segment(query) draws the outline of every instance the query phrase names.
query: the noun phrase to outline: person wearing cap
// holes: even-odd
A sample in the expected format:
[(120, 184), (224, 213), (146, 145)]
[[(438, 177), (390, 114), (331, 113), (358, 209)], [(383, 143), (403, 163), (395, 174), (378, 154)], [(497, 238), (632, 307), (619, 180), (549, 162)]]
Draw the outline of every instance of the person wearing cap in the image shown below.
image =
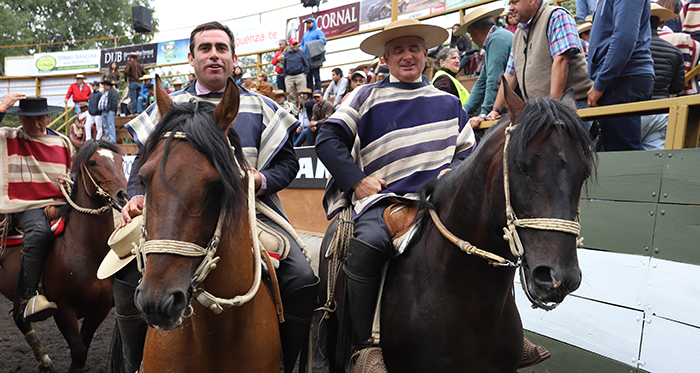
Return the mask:
[(358, 71), (353, 71), (350, 82), (351, 84), (351, 88), (353, 91), (358, 87), (367, 84), (367, 76), (365, 72), (361, 70), (356, 70)]
[(458, 35), (468, 32), (472, 36), (472, 40), (480, 47), (484, 49), (483, 62), (481, 72), (464, 107), (467, 113), (474, 116), (470, 118), (470, 125), (475, 129), (491, 111), (498, 92), (500, 76), (505, 70), (512, 45), (513, 34), (497, 25), (494, 18), (503, 13), (504, 9), (499, 1), (477, 7), (464, 16), (463, 25), (454, 33)]
[[(654, 63), (649, 48), (651, 40), (650, 14), (651, 10), (650, 0), (639, 1), (601, 1), (598, 5), (590, 34), (588, 65), (589, 76), (594, 82), (587, 95), (589, 107), (603, 106), (647, 100), (651, 97), (654, 85)], [(641, 122), (639, 117), (599, 120), (601, 135), (597, 145), (606, 151), (641, 150)]]
[(80, 114), (80, 108), (79, 104), (82, 102), (87, 102), (89, 98), (91, 91), (90, 87), (84, 83), (84, 76), (81, 74), (77, 74), (75, 77), (76, 82), (70, 85), (64, 100), (64, 103), (67, 103), (71, 96), (75, 106), (76, 115)]
[[(651, 2), (651, 11), (650, 24), (652, 36), (650, 44), (650, 48), (654, 64), (655, 77), (654, 82), (654, 89), (651, 99), (658, 99), (669, 98), (671, 94), (678, 94), (684, 89), (685, 83), (684, 60), (683, 55), (680, 50), (670, 43), (660, 38), (657, 29), (664, 21), (674, 18), (672, 11)], [(643, 150), (663, 150), (665, 146), (666, 131), (668, 124), (668, 113), (641, 116), (641, 145)]]
[(257, 83), (253, 82), (251, 74), (246, 72), (242, 78), (243, 82), (244, 83), (240, 86), (250, 91), (256, 92), (257, 90)]
[(335, 108), (329, 101), (325, 100), (321, 92), (317, 90), (318, 91), (313, 92), (313, 102), (314, 102), (311, 119), (308, 127), (302, 130), (301, 126), (296, 130), (299, 135), (295, 143), (295, 146), (300, 146), (304, 139), (306, 140), (306, 146), (313, 146), (319, 129), (326, 120), (335, 112)]
[(98, 108), (101, 113), (102, 121), (104, 128), (104, 132), (107, 140), (113, 143), (116, 143), (116, 138), (115, 117), (118, 109), (119, 95), (117, 90), (113, 86), (111, 80), (106, 80), (101, 82), (103, 89), (103, 94), (98, 103)]
[(360, 45), (361, 50), (372, 56), (383, 55), (390, 72), (389, 79), (355, 88), (347, 97), (344, 103), (321, 127), (316, 142), (317, 155), (331, 174), (324, 198), (324, 209), (329, 220), (345, 206), (351, 206), (354, 223), (354, 237), (350, 238), (344, 269), (352, 327), (352, 350), (357, 351), (368, 347), (382, 269), (385, 263), (394, 253), (393, 244), (387, 227), (382, 218), (383, 210), (396, 201), (412, 201), (418, 197), (413, 194), (423, 182), (437, 178), (460, 163), (471, 153), (475, 144), (474, 134), (458, 98), (423, 82), (421, 76), (426, 64), (428, 49), (445, 42), (449, 35), (443, 27), (424, 24), (414, 18), (390, 22), (382, 31), (367, 38)]
[(317, 27), (317, 23), (313, 17), (310, 17), (304, 20), (306, 30), (303, 35), (301, 43), (301, 49), (304, 50), (309, 60), (310, 69), (307, 75), (307, 87), (312, 90), (322, 90), (322, 84), (320, 76), (320, 68), (325, 60), (325, 46), (327, 41), (324, 32)]
[(309, 61), (305, 52), (299, 49), (300, 44), (296, 38), (291, 38), (289, 41), (289, 49), (284, 55), (284, 61), (285, 83), (286, 89), (290, 94), (291, 100), (296, 103), (296, 92), (300, 92), (302, 88), (307, 88), (307, 82), (306, 78), (309, 73)]
[(284, 55), (289, 48), (287, 40), (281, 39), (278, 41), (279, 49), (275, 54), (273, 58), (272, 63), (275, 67), (275, 71), (277, 74), (277, 86), (280, 90), (285, 91), (286, 89), (285, 83), (284, 65)]
[[(560, 98), (567, 89), (574, 88), (578, 108), (586, 108), (586, 93), (593, 84), (588, 76), (585, 55), (582, 51), (574, 19), (567, 10), (561, 7), (551, 7), (546, 0), (510, 0), (509, 10), (520, 24), (514, 35), (510, 53), (504, 76), (510, 87), (514, 89), (518, 86), (525, 101), (538, 97)], [(505, 100), (502, 86), (499, 91), (491, 112), (487, 115), (486, 120), (494, 120), (501, 118), (501, 111), (505, 109)]]
[[(292, 144), (292, 135), (299, 124), (295, 118), (268, 98), (239, 88), (240, 109), (232, 125), (240, 139), (255, 186), (256, 198), (278, 214), (281, 219), (287, 219), (277, 193), (286, 187), (295, 179), (299, 166)], [(300, 351), (307, 340), (316, 298), (318, 280), (295, 240), (268, 216), (258, 213), (257, 218), (287, 237), (291, 245), (289, 256), (280, 262), (277, 273), (284, 310), (285, 322), (279, 326), (286, 373), (291, 373)], [(210, 22), (198, 26), (191, 32), (188, 59), (196, 74), (196, 80), (186, 88), (170, 95), (174, 103), (188, 102), (193, 99), (217, 103), (221, 98), (237, 62), (234, 35), (228, 27), (218, 22)], [(126, 315), (139, 315), (133, 304), (134, 291), (141, 276), (136, 267), (136, 261), (132, 261), (115, 274), (115, 306), (117, 310), (127, 309)], [(131, 372), (138, 370), (145, 336), (145, 324), (142, 319), (132, 320), (118, 320), (120, 332), (124, 330), (127, 335), (122, 345)], [(139, 151), (133, 164), (127, 190), (130, 200), (122, 210), (120, 226), (125, 226), (133, 217), (142, 214), (145, 189), (137, 175), (141, 164)], [(157, 104), (153, 104), (126, 125), (138, 146), (142, 147), (160, 120)]]
[(183, 84), (180, 80), (174, 80), (172, 84), (173, 88), (173, 92), (177, 92), (178, 91), (182, 88)]
[(137, 104), (138, 110), (137, 114), (142, 112), (149, 104), (149, 99), (148, 101), (149, 94), (148, 89), (148, 85), (152, 83), (153, 78), (150, 74), (146, 74), (139, 78), (141, 85), (140, 92), (137, 100)]
[(93, 91), (88, 102), (88, 111), (89, 115), (85, 124), (85, 137), (86, 141), (92, 139), (92, 126), (96, 126), (96, 135), (95, 139), (98, 140), (102, 137), (103, 131), (103, 126), (101, 112), (98, 107), (99, 102), (103, 94), (100, 90), (100, 83), (94, 80), (91, 85)]
[(138, 98), (141, 91), (141, 83), (140, 78), (146, 74), (146, 72), (142, 65), (137, 61), (140, 57), (136, 52), (132, 52), (126, 55), (128, 60), (124, 71), (125, 79), (128, 83), (129, 95), (131, 106), (131, 113), (137, 114), (142, 111), (139, 107)]
[(277, 90), (273, 93), (275, 100), (280, 107), (288, 112), (297, 118), (299, 112), (298, 108), (292, 103), (287, 100), (286, 98), (289, 93), (282, 90)]
[(332, 80), (328, 87), (327, 87), (323, 97), (324, 101), (329, 100), (331, 97), (333, 100), (333, 106), (337, 109), (340, 105), (347, 90), (347, 80), (343, 76), (342, 70), (339, 68), (334, 68), (332, 71)]
[[(9, 102), (19, 99), (19, 105), (6, 109), (5, 114), (17, 115), (21, 126), (17, 128), (0, 127), (0, 137), (2, 142), (7, 144), (1, 156), (15, 174), (11, 180), (2, 178), (8, 175), (0, 175), (0, 181), (3, 185), (3, 202), (0, 208), (0, 214), (12, 214), (12, 220), (16, 222), (24, 233), (16, 288), (14, 296), (13, 317), (20, 322), (35, 322), (44, 320), (54, 314), (57, 309), (56, 304), (48, 301), (44, 295), (38, 294), (38, 287), (46, 259), (50, 252), (53, 241), (53, 234), (44, 213), (45, 206), (65, 204), (65, 198), (58, 188), (57, 180), (61, 175), (70, 173), (71, 160), (75, 153), (72, 143), (67, 137), (47, 128), (51, 114), (63, 111), (61, 107), (47, 105), (47, 98), (27, 98), (14, 94), (8, 94), (0, 105), (0, 109), (4, 109)], [(39, 158), (43, 162), (35, 162)], [(25, 149), (19, 151), (11, 149)], [(33, 306), (27, 307), (30, 302)]]

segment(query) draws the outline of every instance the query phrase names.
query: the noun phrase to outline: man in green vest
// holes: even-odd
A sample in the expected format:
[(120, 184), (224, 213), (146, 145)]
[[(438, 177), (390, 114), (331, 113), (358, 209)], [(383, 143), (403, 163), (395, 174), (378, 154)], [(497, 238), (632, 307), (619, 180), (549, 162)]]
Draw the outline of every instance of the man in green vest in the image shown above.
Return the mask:
[[(510, 55), (504, 76), (511, 88), (519, 87), (525, 101), (535, 97), (546, 97), (558, 99), (568, 88), (574, 88), (578, 108), (586, 108), (587, 93), (593, 83), (588, 76), (588, 66), (580, 42), (575, 21), (566, 9), (559, 7), (552, 7), (544, 0), (510, 0), (509, 9), (519, 24), (514, 36)], [(500, 118), (505, 103), (502, 87), (500, 88), (493, 109), (485, 119), (492, 120)]]

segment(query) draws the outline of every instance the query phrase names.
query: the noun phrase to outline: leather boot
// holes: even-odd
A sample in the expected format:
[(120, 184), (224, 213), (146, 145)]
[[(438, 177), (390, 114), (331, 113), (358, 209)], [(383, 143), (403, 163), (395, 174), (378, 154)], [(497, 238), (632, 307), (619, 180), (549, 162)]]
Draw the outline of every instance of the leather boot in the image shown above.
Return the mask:
[(519, 368), (523, 368), (538, 364), (543, 361), (547, 359), (551, 356), (548, 350), (544, 347), (533, 343), (523, 334), (524, 341), (523, 342), (523, 352), (520, 363)]
[[(117, 342), (121, 342), (121, 346), (112, 346), (114, 359), (123, 358), (123, 371), (129, 373), (133, 373), (139, 370), (143, 355), (143, 351), (147, 329), (147, 324), (136, 307), (134, 301), (134, 297), (136, 286), (115, 278), (114, 277), (113, 290), (115, 305), (117, 330), (119, 334), (119, 338), (115, 338)], [(121, 354), (115, 353), (115, 349), (121, 349)]]
[(280, 334), (285, 373), (292, 373), (299, 355), (305, 343), (307, 343), (314, 309), (316, 302), (318, 287), (320, 281), (317, 276), (315, 283), (301, 287), (288, 295), (283, 301), (285, 322), (280, 325)]
[(45, 296), (37, 294), (38, 287), (42, 273), (44, 268), (45, 258), (28, 255), (23, 251), (21, 255), (20, 264), (15, 293), (15, 299), (13, 311), (15, 318), (21, 318), (20, 321), (33, 322), (37, 322), (42, 321), (54, 315), (57, 310), (56, 304), (47, 300)]
[(387, 259), (387, 255), (379, 249), (356, 238), (350, 238), (347, 258), (344, 264), (343, 270), (345, 274), (345, 284), (347, 291), (353, 333), (352, 340), (353, 346), (352, 350), (355, 352), (370, 346), (371, 331), (381, 278), (382, 269)]

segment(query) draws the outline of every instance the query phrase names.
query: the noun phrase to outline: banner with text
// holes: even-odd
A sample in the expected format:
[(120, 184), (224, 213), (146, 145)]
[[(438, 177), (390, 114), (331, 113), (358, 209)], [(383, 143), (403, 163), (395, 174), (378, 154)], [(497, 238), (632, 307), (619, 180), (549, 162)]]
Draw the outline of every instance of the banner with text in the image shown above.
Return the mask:
[(100, 70), (100, 50), (82, 50), (80, 51), (54, 52), (50, 53), (42, 53), (34, 54), (34, 66), (36, 70), (35, 75), (53, 75), (71, 73), (95, 72)]
[[(317, 23), (317, 27), (324, 32), (326, 38), (328, 38), (353, 32), (359, 31), (360, 17), (360, 3), (359, 2), (319, 12), (314, 15)], [(312, 16), (310, 13), (301, 17), (297, 18), (298, 22), (294, 22), (293, 24), (299, 25), (299, 30), (298, 37), (300, 41), (306, 31), (305, 27), (304, 20)], [(291, 20), (288, 20), (288, 28), (289, 26)]]
[(235, 52), (237, 55), (257, 52), (265, 50), (274, 49), (278, 49), (278, 40), (284, 38), (284, 34), (285, 20), (277, 22), (250, 28), (240, 29), (236, 29), (233, 23), (227, 25), (233, 30), (235, 37)]
[(158, 43), (156, 64), (159, 65), (178, 63), (188, 63), (189, 43), (189, 38), (186, 39), (183, 39), (172, 41)]
[(126, 64), (126, 56), (132, 52), (137, 53), (140, 57), (137, 61), (144, 66), (156, 65), (156, 53), (158, 44), (154, 43), (149, 44), (135, 45), (113, 48), (101, 50), (100, 70), (105, 70), (112, 62), (116, 62), (119, 69), (124, 69)]

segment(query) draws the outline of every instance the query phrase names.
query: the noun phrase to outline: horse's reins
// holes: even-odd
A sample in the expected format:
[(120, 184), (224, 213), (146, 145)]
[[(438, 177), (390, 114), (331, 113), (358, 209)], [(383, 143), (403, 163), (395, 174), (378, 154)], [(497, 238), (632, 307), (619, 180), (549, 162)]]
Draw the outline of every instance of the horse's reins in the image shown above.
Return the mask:
[[(71, 207), (82, 213), (96, 215), (102, 214), (112, 208), (114, 202), (111, 196), (98, 185), (87, 168), (83, 165), (81, 165), (81, 172), (89, 178), (96, 189), (95, 195), (101, 196), (107, 200), (108, 204), (96, 209), (86, 208), (78, 206), (71, 198), (70, 195), (72, 192), (72, 186), (74, 182), (70, 177), (66, 176), (60, 178), (59, 187), (62, 193)], [(83, 182), (87, 193), (87, 185), (84, 176)]]
[[(215, 269), (221, 257), (215, 257), (220, 240), (223, 222), (227, 213), (224, 209), (220, 211), (215, 231), (206, 248), (194, 243), (175, 240), (148, 240), (145, 225), (142, 230), (142, 236), (136, 253), (138, 269), (142, 272), (146, 262), (146, 255), (156, 253), (195, 257), (204, 256), (203, 260), (194, 272), (191, 282), (197, 301), (205, 307), (210, 309), (216, 313), (221, 313), (224, 307), (242, 306), (254, 297), (260, 287), (262, 267), (260, 243), (258, 239), (255, 208), (255, 189), (253, 176), (249, 173), (248, 198), (248, 215), (250, 226), (254, 258), (254, 280), (248, 292), (230, 299), (219, 298), (204, 290), (196, 287), (204, 281), (210, 272)], [(163, 139), (171, 136), (175, 139), (186, 140), (186, 134), (182, 132), (167, 132), (163, 134)], [(243, 177), (244, 170), (237, 165)], [(144, 216), (146, 215), (144, 202)]]
[[(506, 227), (503, 228), (504, 238), (509, 244), (511, 252), (518, 260), (515, 262), (476, 247), (468, 242), (459, 238), (450, 232), (440, 220), (434, 208), (429, 209), (432, 219), (439, 231), (450, 241), (466, 253), (486, 259), (492, 266), (521, 267), (524, 249), (516, 228), (525, 228), (556, 231), (572, 234), (578, 237), (580, 233), (580, 222), (553, 218), (540, 218), (518, 219), (510, 202), (508, 155), (507, 149), (511, 135), (518, 125), (510, 123), (505, 130), (505, 142), (503, 150), (503, 171), (506, 214)], [(521, 270), (521, 283), (528, 298), (534, 303), (545, 309), (550, 310), (557, 306), (547, 305), (534, 299), (527, 288)], [(578, 247), (582, 247), (583, 237), (579, 237), (576, 242)], [(577, 220), (581, 210), (577, 209)], [(555, 124), (564, 124), (557, 121)]]

